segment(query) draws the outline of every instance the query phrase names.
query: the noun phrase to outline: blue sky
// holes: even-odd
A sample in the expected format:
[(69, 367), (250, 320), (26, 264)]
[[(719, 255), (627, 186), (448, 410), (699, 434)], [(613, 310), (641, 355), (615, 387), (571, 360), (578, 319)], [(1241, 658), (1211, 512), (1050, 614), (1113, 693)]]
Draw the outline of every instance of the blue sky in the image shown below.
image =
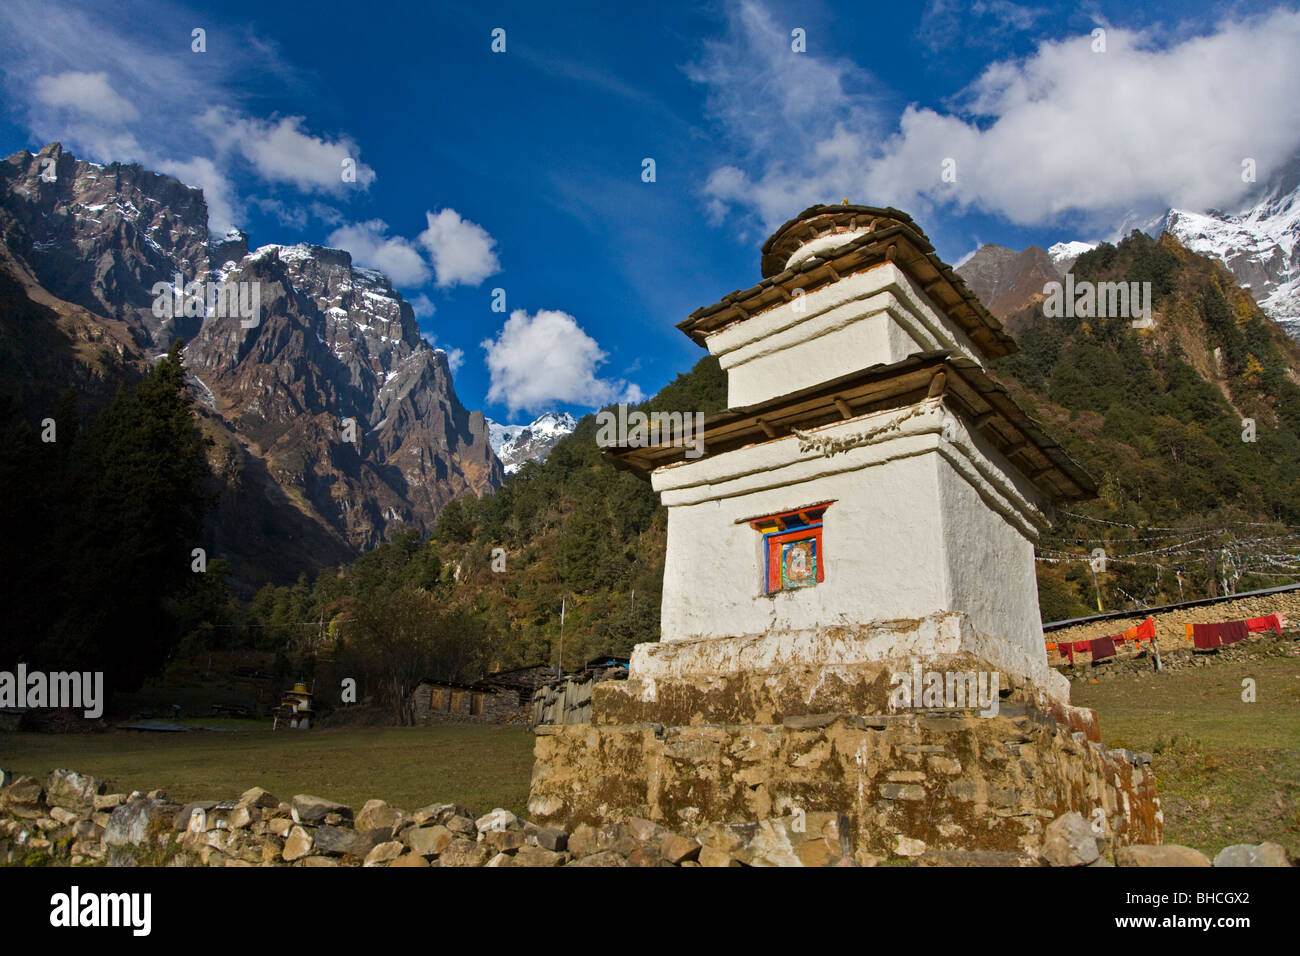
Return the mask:
[[(237, 224), (256, 245), (305, 241), (344, 246), (360, 264), (383, 268), (416, 307), (423, 333), (456, 358), (456, 389), (465, 405), (513, 422), (553, 408), (580, 413), (611, 400), (652, 394), (704, 354), (672, 326), (694, 309), (758, 280), (759, 245), (776, 226), (815, 201), (892, 205), (912, 212), (947, 261), (954, 263), (984, 241), (1013, 246), (1111, 237), (1122, 221), (1158, 215), (1170, 206), (1231, 208), (1245, 199), (1240, 160), (1255, 159), (1260, 181), (1299, 148), (1300, 15), (1292, 4), (1203, 2), (1016, 4), (1000, 0), (903, 4), (731, 2), (695, 6), (583, 4), (138, 3), (79, 5), (9, 0), (0, 9), (0, 146), (5, 154), (56, 139), (85, 159), (139, 161), (206, 189), (215, 229)], [(342, 182), (339, 157), (356, 161), (357, 182)], [(206, 52), (191, 51), (195, 27), (205, 29)], [(490, 50), (496, 28), (505, 29), (505, 53)], [(497, 288), (505, 290), (507, 312), (490, 308)], [(655, 161), (655, 182), (641, 178), (647, 157)], [(955, 183), (941, 177), (945, 159), (954, 160)], [(794, 30), (804, 31), (805, 52), (792, 50)]]

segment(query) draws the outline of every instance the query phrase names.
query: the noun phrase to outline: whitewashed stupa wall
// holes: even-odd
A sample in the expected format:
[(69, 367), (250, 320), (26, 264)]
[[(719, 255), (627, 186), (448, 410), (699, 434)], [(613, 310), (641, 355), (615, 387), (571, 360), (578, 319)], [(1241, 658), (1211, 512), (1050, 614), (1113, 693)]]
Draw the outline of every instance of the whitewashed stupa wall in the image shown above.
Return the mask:
[[(1033, 541), (1044, 520), (1031, 487), (1008, 479), (1009, 465), (934, 399), (917, 406), (872, 414), (806, 432), (803, 451), (794, 435), (655, 471), (653, 482), (668, 510), (668, 541), (661, 614), (663, 642), (756, 635), (820, 634), (830, 629), (958, 612), (968, 615), (976, 632), (1011, 646), (1000, 654), (1014, 671), (1037, 672), (1045, 658), (1034, 577)], [(762, 537), (746, 520), (834, 500), (823, 519), (822, 555), (826, 579), (812, 587), (764, 594)], [(828, 454), (826, 444), (834, 440), (844, 449)], [(881, 436), (874, 433), (891, 422), (898, 425)]]
[(964, 332), (933, 307), (928, 298), (902, 270), (889, 262), (812, 291), (708, 336), (707, 346), (728, 376), (728, 405), (733, 408), (748, 406), (879, 364), (894, 364), (918, 352), (946, 349), (983, 365), (981, 356)]

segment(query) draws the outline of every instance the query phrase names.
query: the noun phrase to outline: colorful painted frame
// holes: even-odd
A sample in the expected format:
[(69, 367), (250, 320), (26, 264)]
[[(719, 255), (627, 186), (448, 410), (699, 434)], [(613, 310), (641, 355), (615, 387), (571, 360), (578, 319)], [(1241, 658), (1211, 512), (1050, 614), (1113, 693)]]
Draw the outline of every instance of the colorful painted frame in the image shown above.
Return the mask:
[(751, 526), (762, 534), (762, 583), (765, 594), (770, 595), (783, 591), (811, 587), (825, 580), (825, 561), (822, 537), (822, 516), (832, 502), (825, 502), (817, 505), (749, 520)]

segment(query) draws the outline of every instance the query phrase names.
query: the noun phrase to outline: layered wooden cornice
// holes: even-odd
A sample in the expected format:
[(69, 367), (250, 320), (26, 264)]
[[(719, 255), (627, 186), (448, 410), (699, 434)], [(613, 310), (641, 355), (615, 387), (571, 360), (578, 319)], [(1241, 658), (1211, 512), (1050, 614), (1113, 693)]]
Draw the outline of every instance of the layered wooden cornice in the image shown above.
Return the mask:
[(1036, 487), (1052, 500), (1069, 501), (1096, 497), (1096, 485), (1086, 472), (1015, 403), (1004, 387), (968, 358), (942, 350), (915, 354), (896, 364), (878, 365), (750, 406), (731, 409), (705, 417), (703, 434), (655, 434), (656, 443), (635, 447), (625, 445), (604, 448), (604, 454), (615, 466), (645, 475), (658, 468), (687, 460), (688, 446), (702, 440), (705, 458), (750, 445), (786, 438), (796, 430), (804, 431), (875, 412), (914, 405), (928, 398), (942, 398), (944, 405), (963, 420), (969, 430), (982, 436)]
[[(989, 360), (1018, 351), (1016, 344), (952, 268), (939, 259), (926, 236), (907, 214), (895, 209), (852, 205), (829, 206), (820, 205), (811, 207), (781, 227), (763, 246), (762, 269), (764, 278), (756, 286), (734, 292), (714, 304), (700, 308), (677, 326), (702, 346), (711, 333), (792, 300), (799, 289), (805, 294), (852, 274), (892, 261), (966, 334)], [(797, 249), (816, 238), (867, 230), (823, 255), (813, 255), (788, 270), (784, 266)]]

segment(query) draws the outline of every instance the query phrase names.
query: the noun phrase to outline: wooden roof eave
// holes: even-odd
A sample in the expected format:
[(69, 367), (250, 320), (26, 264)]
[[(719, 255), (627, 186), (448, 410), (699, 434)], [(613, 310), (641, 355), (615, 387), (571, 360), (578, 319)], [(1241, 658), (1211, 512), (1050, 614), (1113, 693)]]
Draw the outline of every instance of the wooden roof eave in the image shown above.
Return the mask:
[[(941, 390), (950, 406), (955, 398), (973, 430), (981, 434), (1020, 471), (1053, 498), (1079, 501), (1096, 496), (1096, 485), (1089, 476), (1017, 406), (1005, 389), (969, 359), (939, 351), (917, 354), (891, 366), (876, 366), (772, 400), (714, 414), (705, 419), (703, 438), (706, 457), (786, 437), (795, 429), (816, 428), (844, 420), (846, 406), (853, 418), (885, 408), (914, 404), (930, 396), (937, 375), (943, 374)], [(675, 435), (654, 446), (603, 448), (603, 456), (618, 468), (645, 475), (657, 468), (687, 461), (684, 445), (674, 445)]]
[(796, 287), (807, 293), (846, 276), (892, 260), (899, 264), (987, 355), (994, 358), (1015, 352), (1018, 348), (998, 319), (988, 312), (952, 268), (940, 260), (919, 231), (899, 222), (852, 240), (826, 257), (811, 257), (794, 269), (785, 270), (745, 290), (735, 291), (714, 304), (698, 309), (676, 326), (702, 346), (708, 335), (789, 301)]

